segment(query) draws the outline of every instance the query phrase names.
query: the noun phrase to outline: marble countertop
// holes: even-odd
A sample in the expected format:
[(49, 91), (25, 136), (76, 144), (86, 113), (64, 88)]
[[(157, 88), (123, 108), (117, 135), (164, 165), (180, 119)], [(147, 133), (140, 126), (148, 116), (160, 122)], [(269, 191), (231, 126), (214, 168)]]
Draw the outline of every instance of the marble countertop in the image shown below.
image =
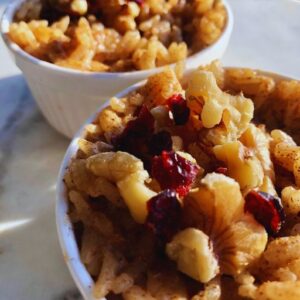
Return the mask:
[[(37, 108), (23, 77), (10, 58), (1, 39), (0, 44), (0, 300), (60, 300), (81, 299), (65, 265), (58, 243), (55, 225), (55, 182), (59, 166), (69, 141), (49, 126)], [(291, 75), (300, 79), (300, 2), (289, 0), (227, 0), (232, 6), (235, 17), (235, 24), (232, 39), (223, 60), (224, 65), (246, 66), (268, 70)], [(0, 0), (0, 13), (10, 0)]]

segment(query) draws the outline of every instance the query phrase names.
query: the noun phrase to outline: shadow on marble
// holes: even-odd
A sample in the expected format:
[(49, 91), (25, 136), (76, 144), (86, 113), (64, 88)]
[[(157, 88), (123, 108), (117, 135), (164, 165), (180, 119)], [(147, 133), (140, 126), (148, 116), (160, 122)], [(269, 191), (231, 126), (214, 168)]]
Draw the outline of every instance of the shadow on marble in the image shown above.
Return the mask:
[(9, 4), (12, 0), (0, 0), (0, 4), (4, 6)]
[[(38, 152), (40, 147), (41, 148), (50, 141), (57, 141), (58, 145), (63, 144), (67, 147), (68, 141), (61, 135), (54, 130), (46, 121), (38, 109), (23, 76), (18, 75), (0, 79), (0, 171), (0, 196), (3, 189), (1, 182), (3, 177), (5, 174), (5, 170), (14, 149), (16, 140), (26, 136), (28, 140), (23, 143), (33, 142), (37, 140), (41, 140), (39, 147), (32, 145), (30, 152)], [(22, 144), (20, 148), (25, 148)]]
[(77, 290), (71, 290), (69, 291), (68, 291), (57, 297), (52, 300), (84, 300), (81, 295), (79, 291)]
[[(39, 138), (44, 140), (45, 142), (56, 139), (59, 143), (63, 143), (67, 146), (68, 142), (65, 138), (55, 131), (46, 121), (38, 109), (36, 104), (22, 75), (17, 75), (0, 79), (0, 169), (5, 170), (5, 164), (10, 156), (12, 148), (14, 147), (15, 140), (26, 135), (29, 139), (34, 138)], [(0, 194), (1, 192), (1, 173), (0, 175)], [(38, 149), (34, 147), (33, 151), (38, 151)], [(39, 136), (35, 135), (40, 132)]]
[[(38, 109), (36, 104), (24, 78), (22, 75), (17, 75), (13, 76), (7, 77), (0, 79), (0, 140), (4, 130), (6, 132), (12, 129), (16, 129), (18, 124), (19, 126), (21, 122), (28, 122), (32, 118), (43, 120), (46, 124), (46, 121)], [(49, 128), (49, 134), (51, 130), (57, 134), (58, 138), (62, 138), (62, 136), (58, 133), (51, 127), (47, 124)]]

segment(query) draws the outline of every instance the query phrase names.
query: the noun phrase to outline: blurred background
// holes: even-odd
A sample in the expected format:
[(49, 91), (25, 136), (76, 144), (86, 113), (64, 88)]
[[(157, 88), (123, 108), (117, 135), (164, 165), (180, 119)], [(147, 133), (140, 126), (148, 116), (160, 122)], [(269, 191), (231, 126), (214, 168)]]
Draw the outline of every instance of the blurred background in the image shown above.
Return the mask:
[[(59, 166), (69, 142), (48, 125), (36, 106), (21, 73), (15, 66), (4, 45), (0, 39), (0, 300), (41, 300), (81, 299), (69, 274), (59, 247), (55, 225), (55, 184)], [(300, 79), (300, 2), (289, 0), (228, 0), (232, 7), (235, 19), (234, 29), (230, 44), (223, 59), (223, 64), (229, 66), (240, 66), (256, 68), (282, 73)], [(0, 15), (6, 5), (12, 1), (0, 0)]]

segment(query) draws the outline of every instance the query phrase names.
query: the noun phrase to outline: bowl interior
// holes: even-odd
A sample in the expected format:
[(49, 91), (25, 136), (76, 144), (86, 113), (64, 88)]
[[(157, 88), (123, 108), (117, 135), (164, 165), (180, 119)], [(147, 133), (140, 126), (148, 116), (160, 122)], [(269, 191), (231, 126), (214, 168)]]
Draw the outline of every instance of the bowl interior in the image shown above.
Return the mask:
[[(0, 26), (1, 34), (8, 48), (17, 56), (21, 59), (24, 59), (38, 66), (46, 68), (51, 72), (59, 72), (72, 75), (73, 76), (86, 76), (94, 78), (110, 78), (123, 77), (138, 81), (148, 77), (149, 76), (162, 70), (165, 66), (160, 67), (148, 70), (121, 72), (96, 72), (80, 71), (63, 67), (57, 66), (54, 64), (43, 61), (36, 58), (27, 53), (19, 47), (16, 43), (12, 42), (8, 36), (9, 27), (12, 22), (15, 12), (22, 3), (26, 2), (26, 0), (15, 0), (6, 7), (1, 19)], [(201, 57), (205, 57), (206, 63), (209, 63), (210, 53), (217, 51), (223, 54), (226, 48), (233, 29), (233, 14), (231, 8), (226, 0), (223, 0), (227, 12), (228, 20), (223, 32), (219, 39), (211, 45), (188, 57), (186, 60), (186, 70), (200, 64), (195, 64)], [(220, 46), (223, 45), (223, 51), (220, 51)], [(220, 57), (213, 57), (213, 59), (222, 58)], [(169, 66), (174, 67), (174, 63)]]
[[(84, 132), (84, 126), (91, 123), (99, 112), (109, 105), (109, 101), (106, 101), (99, 109), (97, 113), (96, 113), (88, 119), (76, 135), (68, 148), (62, 163), (59, 173), (57, 184), (56, 220), (59, 239), (62, 250), (68, 267), (73, 278), (85, 299), (94, 300), (92, 293), (92, 289), (93, 281), (91, 277), (80, 260), (80, 257), (74, 234), (70, 220), (68, 216), (68, 200), (66, 196), (66, 189), (63, 180), (65, 171), (71, 159), (76, 153), (78, 149), (77, 143), (79, 138), (83, 136)], [(264, 71), (258, 71), (257, 72), (262, 75), (266, 75), (272, 77), (275, 81), (286, 80), (293, 80), (293, 78), (288, 76)], [(115, 97), (124, 97), (129, 93), (135, 90), (145, 84), (145, 81), (133, 85), (120, 93)], [(187, 78), (190, 73), (189, 71), (186, 75)], [(235, 69), (233, 68), (225, 68), (228, 69)]]

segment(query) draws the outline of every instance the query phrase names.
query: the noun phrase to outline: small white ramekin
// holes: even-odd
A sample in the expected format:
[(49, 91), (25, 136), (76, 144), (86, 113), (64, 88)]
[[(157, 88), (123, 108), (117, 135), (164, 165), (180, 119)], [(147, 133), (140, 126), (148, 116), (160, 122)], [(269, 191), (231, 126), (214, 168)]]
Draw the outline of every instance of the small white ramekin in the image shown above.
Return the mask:
[[(117, 73), (93, 73), (74, 70), (56, 66), (56, 65), (37, 59), (24, 51), (16, 44), (11, 41), (8, 36), (9, 28), (15, 12), (22, 2), (27, 0), (14, 0), (6, 9), (4, 13), (0, 24), (2, 36), (16, 63), (23, 73), (34, 97), (38, 105), (48, 122), (57, 130), (66, 136), (71, 138), (78, 129), (84, 120), (92, 113), (106, 100), (127, 87), (148, 77), (152, 74), (161, 70), (163, 68), (157, 68), (149, 70)], [(216, 59), (220, 59), (223, 55), (229, 42), (233, 26), (233, 16), (232, 11), (226, 0), (223, 0), (227, 11), (228, 21), (223, 33), (216, 43), (187, 58), (186, 63), (186, 70), (191, 69), (202, 64), (207, 64)]]
[[(93, 297), (92, 292), (93, 280), (85, 268), (85, 267), (81, 261), (71, 222), (68, 215), (68, 211), (69, 203), (67, 197), (67, 193), (65, 185), (63, 181), (63, 177), (72, 157), (75, 155), (78, 149), (78, 139), (84, 135), (84, 127), (92, 122), (96, 117), (99, 112), (109, 105), (109, 100), (107, 100), (98, 108), (97, 113), (94, 113), (83, 125), (74, 137), (66, 152), (65, 156), (62, 162), (59, 173), (57, 183), (56, 216), (56, 221), (59, 240), (66, 263), (73, 278), (76, 284), (85, 300), (97, 300)], [(291, 77), (270, 72), (262, 71), (258, 71), (261, 75), (271, 76), (275, 81), (288, 80), (297, 80)], [(129, 93), (142, 86), (146, 82), (145, 81), (135, 84), (116, 95), (116, 97), (124, 97)]]

